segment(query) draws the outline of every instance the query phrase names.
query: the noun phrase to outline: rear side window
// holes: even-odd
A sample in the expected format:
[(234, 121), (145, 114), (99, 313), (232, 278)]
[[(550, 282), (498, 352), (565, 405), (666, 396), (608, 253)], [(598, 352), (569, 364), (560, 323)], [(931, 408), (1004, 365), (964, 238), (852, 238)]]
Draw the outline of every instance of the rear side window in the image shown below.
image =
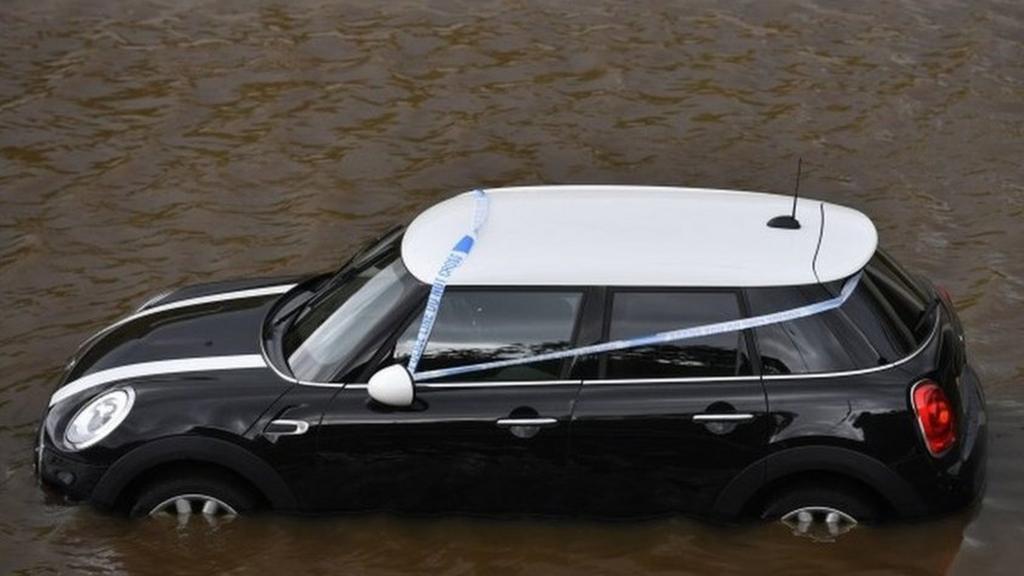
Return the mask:
[(929, 309), (928, 305), (934, 298), (928, 294), (901, 268), (884, 251), (878, 250), (866, 267), (869, 283), (892, 328), (902, 333), (911, 345), (916, 345), (928, 335), (931, 328), (924, 317)]
[[(570, 348), (583, 296), (582, 291), (531, 291), (451, 289), (445, 293), (432, 332), (418, 368), (419, 372), (498, 360), (515, 359)], [(563, 360), (553, 360), (454, 376), (437, 381), (515, 381), (560, 379)], [(407, 363), (416, 339), (422, 316), (422, 312), (405, 329), (397, 340), (392, 359), (403, 365)]]
[[(742, 331), (716, 335), (683, 340), (652, 346), (632, 348), (604, 354), (600, 359), (604, 378), (612, 379), (703, 377), (746, 375), (752, 372)], [(608, 339), (613, 341), (651, 335), (659, 332), (737, 319), (741, 316), (737, 294), (732, 292), (649, 291), (620, 291), (613, 294), (608, 330)]]
[[(884, 364), (892, 362), (907, 355), (914, 346), (914, 338), (894, 312), (885, 302), (869, 273), (861, 277), (859, 286), (839, 310), (833, 314), (840, 315), (846, 324), (858, 331), (871, 345), (877, 356), (876, 364)], [(837, 293), (841, 288), (841, 284), (835, 283), (833, 292)]]
[[(763, 374), (779, 374), (833, 372), (867, 368), (890, 363), (906, 356), (926, 337), (931, 327), (926, 321), (928, 298), (920, 287), (881, 251), (871, 259), (851, 297), (838, 309), (797, 320), (758, 328), (755, 333)], [(821, 285), (750, 289), (746, 291), (752, 315), (760, 315), (822, 301), (840, 293), (844, 280)]]
[[(768, 375), (844, 371), (877, 364), (877, 355), (869, 342), (850, 325), (835, 310), (791, 321), (756, 328), (754, 332), (761, 361), (762, 373)], [(747, 295), (751, 315), (757, 316), (794, 308), (833, 297), (835, 292), (830, 293), (825, 287), (819, 285), (747, 289)]]

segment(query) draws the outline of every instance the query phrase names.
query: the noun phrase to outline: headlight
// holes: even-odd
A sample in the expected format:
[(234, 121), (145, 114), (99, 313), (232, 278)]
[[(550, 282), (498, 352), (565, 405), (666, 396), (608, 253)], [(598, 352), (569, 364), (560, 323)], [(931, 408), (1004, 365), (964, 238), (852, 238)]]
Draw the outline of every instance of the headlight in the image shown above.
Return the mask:
[(68, 447), (75, 451), (83, 449), (100, 441), (107, 436), (122, 423), (131, 410), (135, 396), (133, 389), (126, 387), (107, 392), (92, 400), (77, 412), (71, 420), (64, 433), (64, 440)]

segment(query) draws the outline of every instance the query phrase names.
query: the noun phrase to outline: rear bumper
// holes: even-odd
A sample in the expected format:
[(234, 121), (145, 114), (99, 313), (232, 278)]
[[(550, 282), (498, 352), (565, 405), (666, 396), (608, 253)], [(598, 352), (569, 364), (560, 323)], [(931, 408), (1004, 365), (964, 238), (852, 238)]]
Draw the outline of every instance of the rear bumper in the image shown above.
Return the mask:
[(934, 471), (932, 478), (922, 492), (932, 511), (936, 513), (952, 512), (963, 508), (977, 501), (983, 495), (986, 479), (988, 440), (988, 424), (984, 397), (977, 375), (968, 364), (961, 374), (959, 385), (964, 411), (959, 447), (951, 454), (937, 461), (924, 456), (931, 461), (931, 467)]
[(973, 368), (968, 363), (965, 367), (960, 379), (961, 397), (965, 407), (964, 430), (958, 461), (946, 470), (946, 474), (952, 477), (951, 497), (956, 504), (968, 504), (979, 498), (984, 490), (986, 478), (988, 443), (988, 420), (984, 397), (980, 382)]

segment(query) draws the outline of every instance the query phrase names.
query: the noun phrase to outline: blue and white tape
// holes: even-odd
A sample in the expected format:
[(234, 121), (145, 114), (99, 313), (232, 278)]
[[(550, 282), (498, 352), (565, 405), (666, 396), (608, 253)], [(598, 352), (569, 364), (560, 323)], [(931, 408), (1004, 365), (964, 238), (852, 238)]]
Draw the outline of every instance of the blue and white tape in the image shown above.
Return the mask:
[(454, 246), (435, 277), (407, 368), (415, 381), (423, 381), (495, 369), (586, 355), (603, 353), (751, 329), (807, 317), (836, 309), (843, 305), (859, 283), (861, 272), (846, 281), (839, 295), (833, 298), (791, 309), (752, 317), (662, 332), (642, 337), (620, 340), (511, 359), (486, 362), (420, 372), (416, 372), (434, 325), (445, 289), (453, 273), (469, 256), (479, 231), (487, 217), (489, 202), (487, 195), (481, 190), (475, 190), (476, 204), (470, 233), (462, 237)]
[(427, 371), (413, 374), (414, 381), (424, 381), (464, 374), (571, 357), (602, 353), (714, 335), (756, 328), (803, 318), (836, 309), (848, 299), (858, 284), (861, 272), (847, 280), (838, 296), (833, 298), (795, 308), (773, 313), (717, 323), (662, 332), (647, 336), (620, 340), (512, 359), (487, 362)]
[(455, 270), (462, 264), (469, 255), (476, 241), (477, 234), (487, 217), (489, 206), (489, 198), (481, 189), (474, 190), (475, 204), (470, 233), (464, 236), (454, 245), (434, 279), (417, 335), (417, 339), (411, 352), (407, 368), (410, 373), (414, 374), (427, 344), (435, 322), (443, 294), (450, 279)]

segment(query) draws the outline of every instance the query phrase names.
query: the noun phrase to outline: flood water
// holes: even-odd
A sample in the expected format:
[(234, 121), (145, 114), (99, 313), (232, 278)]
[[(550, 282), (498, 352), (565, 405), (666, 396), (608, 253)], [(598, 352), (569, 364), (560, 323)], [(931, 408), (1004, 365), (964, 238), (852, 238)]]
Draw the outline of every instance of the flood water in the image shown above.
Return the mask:
[[(14, 0), (0, 6), (0, 573), (206, 573), (485, 574), (1018, 573), (1024, 560), (1024, 360), (1019, 349), (1024, 325), (1024, 5), (1016, 1), (790, 2), (278, 2), (94, 2)], [(666, 184), (789, 192), (798, 155), (804, 158), (803, 194), (856, 207), (870, 215), (896, 258), (950, 288), (967, 328), (969, 349), (988, 393), (992, 439), (987, 493), (977, 509), (927, 522), (855, 530), (834, 544), (795, 538), (781, 524), (716, 526), (680, 518), (625, 522), (534, 519), (404, 518), (385, 515), (311, 519), (265, 515), (211, 527), (120, 519), (48, 498), (34, 484), (31, 449), (38, 419), (64, 363), (80, 341), (165, 288), (218, 279), (326, 270), (337, 265), (359, 243), (450, 194), (480, 186), (546, 183)]]

